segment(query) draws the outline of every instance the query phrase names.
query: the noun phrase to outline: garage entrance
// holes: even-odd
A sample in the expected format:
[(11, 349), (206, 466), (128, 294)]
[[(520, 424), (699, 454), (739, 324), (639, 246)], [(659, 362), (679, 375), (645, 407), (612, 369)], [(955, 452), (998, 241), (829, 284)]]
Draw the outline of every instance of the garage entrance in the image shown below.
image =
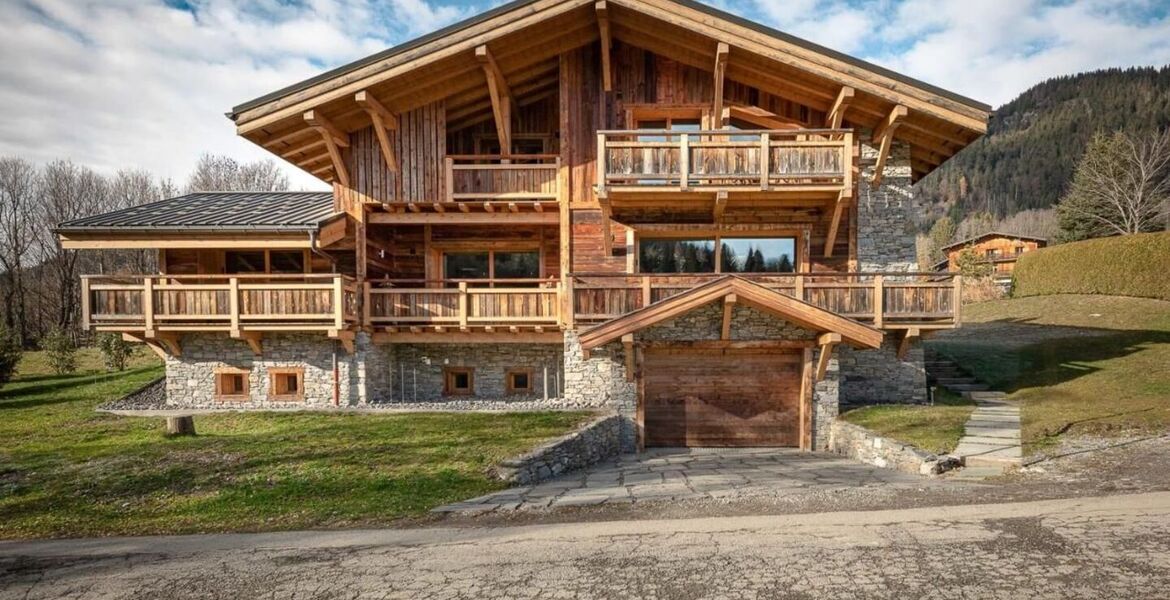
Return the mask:
[(799, 447), (801, 431), (800, 405), (803, 361), (802, 351), (790, 349), (701, 349), (688, 348), (645, 348), (643, 356), (642, 374), (643, 378), (644, 441), (646, 447)]

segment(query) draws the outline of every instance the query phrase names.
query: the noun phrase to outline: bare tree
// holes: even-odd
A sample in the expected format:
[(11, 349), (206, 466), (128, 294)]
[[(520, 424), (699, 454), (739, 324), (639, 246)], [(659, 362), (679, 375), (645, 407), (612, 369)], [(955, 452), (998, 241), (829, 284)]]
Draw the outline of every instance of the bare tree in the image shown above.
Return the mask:
[(28, 341), (28, 330), (25, 270), (31, 257), (38, 231), (36, 216), (38, 176), (35, 168), (25, 160), (13, 157), (0, 158), (0, 266), (4, 268), (3, 281), (4, 320), (10, 331), (16, 332), (22, 345)]
[(1109, 136), (1099, 135), (1094, 137), (1076, 170), (1071, 188), (1058, 206), (1062, 228), (1070, 240), (1111, 235), (1125, 235), (1159, 230), (1166, 225), (1163, 221), (1170, 198), (1170, 129), (1161, 132), (1137, 137), (1121, 132)]
[(287, 191), (290, 185), (288, 178), (274, 161), (263, 160), (247, 163), (241, 163), (229, 157), (203, 153), (187, 183), (187, 192), (214, 191)]
[(46, 314), (44, 324), (70, 330), (76, 321), (79, 308), (78, 251), (64, 249), (51, 230), (59, 224), (97, 212), (109, 204), (109, 186), (103, 177), (86, 167), (79, 167), (69, 161), (55, 161), (44, 167), (40, 195), (42, 207), (41, 216), (42, 227), (39, 238), (42, 262), (48, 276), (42, 309)]
[[(157, 201), (170, 196), (165, 188), (173, 188), (169, 181), (165, 180), (157, 183), (150, 173), (143, 170), (124, 169), (117, 172), (109, 184), (109, 210), (119, 210)], [(157, 268), (157, 252), (149, 250), (125, 250), (121, 251), (98, 252), (99, 270), (104, 273), (109, 270), (136, 273), (149, 273)]]

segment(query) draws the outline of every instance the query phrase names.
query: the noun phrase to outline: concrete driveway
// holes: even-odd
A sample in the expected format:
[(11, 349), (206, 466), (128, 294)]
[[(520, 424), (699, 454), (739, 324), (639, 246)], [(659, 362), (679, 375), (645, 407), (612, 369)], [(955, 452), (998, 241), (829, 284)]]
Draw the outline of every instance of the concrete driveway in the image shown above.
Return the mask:
[(712, 500), (728, 501), (778, 496), (817, 489), (852, 488), (900, 486), (915, 487), (947, 485), (939, 481), (865, 465), (833, 454), (804, 452), (785, 448), (761, 449), (656, 449), (637, 455), (625, 455), (612, 462), (534, 486), (519, 487), (438, 508), (436, 512), (465, 514), (636, 503), (658, 501), (678, 502)]

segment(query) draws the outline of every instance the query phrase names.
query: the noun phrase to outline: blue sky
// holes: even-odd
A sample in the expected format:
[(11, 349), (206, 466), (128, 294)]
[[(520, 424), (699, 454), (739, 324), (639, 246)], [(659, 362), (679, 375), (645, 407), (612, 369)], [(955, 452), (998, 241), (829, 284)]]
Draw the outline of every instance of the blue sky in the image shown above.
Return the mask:
[[(470, 16), (501, 2), (430, 0), (3, 0), (0, 11), (0, 105), (6, 108), (0, 123), (0, 154), (23, 156), (38, 163), (62, 157), (109, 172), (122, 167), (144, 168), (182, 183), (200, 152), (209, 151), (250, 159), (269, 155), (236, 136), (224, 113), (234, 105)], [(1045, 78), (1099, 68), (1170, 64), (1170, 0), (708, 0), (717, 7), (997, 106)], [(321, 188), (320, 182), (289, 166), (295, 187)]]

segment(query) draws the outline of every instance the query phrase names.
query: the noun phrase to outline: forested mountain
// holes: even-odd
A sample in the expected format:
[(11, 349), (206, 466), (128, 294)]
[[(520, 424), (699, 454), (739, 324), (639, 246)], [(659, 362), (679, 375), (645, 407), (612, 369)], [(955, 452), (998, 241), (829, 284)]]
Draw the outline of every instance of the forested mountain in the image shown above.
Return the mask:
[(957, 223), (970, 214), (986, 212), (1000, 218), (1025, 210), (1050, 207), (1058, 201), (1066, 189), (1085, 146), (1094, 133), (1117, 131), (1142, 132), (1170, 126), (1170, 66), (1158, 68), (1111, 69), (1052, 79), (1033, 87), (996, 111), (986, 136), (967, 148), (919, 183), (918, 188), (926, 206), (930, 207), (931, 220), (948, 213)]

